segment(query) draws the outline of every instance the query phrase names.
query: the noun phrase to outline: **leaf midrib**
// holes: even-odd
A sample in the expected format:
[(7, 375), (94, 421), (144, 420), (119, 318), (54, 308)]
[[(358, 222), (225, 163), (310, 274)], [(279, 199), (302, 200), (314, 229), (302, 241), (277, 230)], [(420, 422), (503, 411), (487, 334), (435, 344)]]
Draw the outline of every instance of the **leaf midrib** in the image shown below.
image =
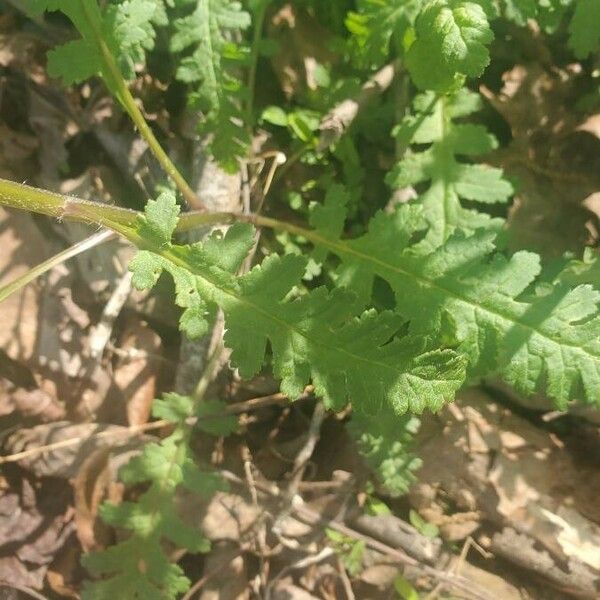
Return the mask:
[(562, 340), (558, 340), (537, 328), (518, 318), (480, 303), (475, 302), (466, 296), (458, 293), (454, 290), (440, 284), (435, 280), (429, 279), (414, 272), (400, 267), (368, 254), (363, 253), (351, 247), (345, 242), (336, 242), (323, 237), (314, 231), (306, 230), (303, 235), (315, 243), (327, 247), (340, 257), (347, 255), (352, 256), (358, 259), (378, 265), (386, 269), (408, 277), (426, 286), (437, 290), (461, 301), (473, 308), (484, 311), (491, 315), (502, 319), (539, 335), (560, 347), (566, 346), (579, 350), (596, 359), (600, 359), (600, 355), (592, 353), (582, 346)]
[(158, 252), (161, 256), (179, 267), (191, 272), (194, 275), (202, 279), (222, 294), (231, 298), (255, 312), (302, 337), (311, 343), (331, 351), (350, 357), (356, 361), (365, 363), (374, 367), (382, 367), (397, 375), (410, 374), (410, 371), (401, 371), (386, 363), (372, 360), (360, 355), (355, 354), (347, 350), (342, 347), (329, 345), (320, 340), (316, 340), (303, 331), (295, 327), (288, 322), (281, 319), (240, 295), (236, 294), (232, 290), (225, 288), (214, 281), (205, 273), (199, 273), (183, 259), (178, 256), (169, 249)]

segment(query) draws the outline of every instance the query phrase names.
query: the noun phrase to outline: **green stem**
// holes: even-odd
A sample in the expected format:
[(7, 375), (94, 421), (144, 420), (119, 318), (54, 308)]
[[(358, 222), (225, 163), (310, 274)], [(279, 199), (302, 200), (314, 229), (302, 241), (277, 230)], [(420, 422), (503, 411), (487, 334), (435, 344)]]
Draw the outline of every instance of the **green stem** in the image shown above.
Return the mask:
[(166, 173), (172, 179), (190, 208), (196, 210), (204, 210), (205, 206), (189, 185), (185, 179), (177, 169), (156, 138), (154, 134), (137, 105), (132, 95), (122, 79), (123, 89), (119, 91), (122, 96), (124, 105), (127, 111), (138, 130), (149, 146), (151, 150)]
[(256, 78), (259, 56), (259, 47), (262, 35), (266, 9), (271, 0), (261, 0), (256, 12), (251, 50), (249, 73), (248, 74), (248, 101), (246, 115), (246, 125), (249, 129), (253, 121), (254, 99), (256, 82)]
[(82, 0), (81, 5), (89, 24), (93, 31), (111, 82), (119, 99), (135, 125), (168, 176), (173, 180), (189, 207), (196, 210), (201, 210), (205, 208), (203, 204), (173, 163), (156, 138), (152, 130), (145, 119), (126, 83), (119, 67), (103, 36), (102, 32), (98, 29), (96, 21), (89, 11), (89, 6)]
[(118, 227), (134, 228), (139, 214), (135, 211), (106, 204), (94, 202), (60, 194), (3, 179), (0, 179), (0, 204), (10, 207), (46, 215), (60, 219), (64, 218), (103, 225), (116, 231)]
[[(0, 178), (0, 205), (42, 214), (61, 219), (67, 219), (105, 226), (122, 235), (137, 246), (144, 246), (144, 242), (136, 232), (137, 222), (143, 213), (132, 210), (84, 200), (47, 191), (6, 180)], [(302, 236), (312, 241), (323, 241), (317, 232), (283, 221), (255, 214), (245, 214), (229, 212), (210, 213), (200, 212), (192, 212), (181, 215), (176, 230), (181, 232), (208, 225), (244, 222)]]
[(103, 230), (73, 245), (36, 266), (32, 268), (6, 285), (0, 287), (0, 302), (4, 301), (7, 297), (16, 292), (37, 278), (53, 268), (80, 254), (113, 238), (115, 234), (109, 230)]

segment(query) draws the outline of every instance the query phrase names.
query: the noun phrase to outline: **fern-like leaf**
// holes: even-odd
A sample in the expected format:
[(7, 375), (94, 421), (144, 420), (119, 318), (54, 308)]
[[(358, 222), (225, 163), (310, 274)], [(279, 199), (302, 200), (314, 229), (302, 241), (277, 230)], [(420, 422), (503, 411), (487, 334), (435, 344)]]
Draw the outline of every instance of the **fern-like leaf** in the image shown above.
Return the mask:
[(458, 118), (470, 115), (481, 107), (480, 96), (465, 89), (461, 90), (453, 95), (438, 97), (431, 93), (418, 96), (414, 102), (415, 114), (408, 117), (397, 127), (396, 134), (403, 144), (430, 145), (426, 150), (409, 151), (388, 175), (386, 180), (391, 187), (398, 188), (429, 182), (429, 188), (418, 198), (424, 209), (424, 214), (430, 226), (424, 244), (433, 249), (441, 244), (456, 230), (473, 231), (479, 228), (500, 228), (502, 219), (492, 219), (487, 215), (475, 210), (463, 208), (461, 199), (483, 203), (507, 202), (513, 191), (511, 184), (503, 178), (502, 170), (481, 165), (466, 163), (464, 159), (489, 152), (498, 146), (496, 140), (483, 126), (456, 122)]
[[(392, 313), (361, 312), (355, 294), (339, 289), (329, 292), (324, 287), (297, 297), (293, 291), (305, 272), (306, 258), (299, 256), (271, 256), (247, 274), (238, 278), (233, 273), (253, 241), (253, 229), (250, 225), (239, 224), (232, 227), (223, 239), (214, 237), (204, 244), (178, 246), (165, 242), (166, 237), (152, 239), (158, 249), (139, 252), (130, 266), (135, 287), (147, 288), (154, 284), (163, 270), (171, 273), (176, 285), (178, 305), (184, 308), (181, 325), (188, 334), (204, 333), (211, 312), (218, 306), (223, 310), (227, 329), (224, 342), (232, 351), (231, 360), (245, 378), (257, 373), (264, 363), (267, 344), (271, 347), (274, 374), (282, 380), (281, 389), (292, 398), (298, 397), (311, 380), (328, 407), (341, 407), (350, 399), (358, 410), (374, 412), (384, 404), (398, 413), (420, 412), (426, 408), (436, 410), (452, 397), (464, 380), (464, 362), (452, 350), (429, 350), (427, 336), (402, 336), (404, 322)], [(177, 209), (174, 198), (166, 193), (149, 207), (139, 226), (140, 234), (148, 239), (149, 232), (157, 232)]]
[(194, 462), (187, 441), (186, 420), (194, 411), (194, 403), (190, 398), (174, 394), (166, 394), (164, 399), (155, 401), (153, 415), (174, 422), (175, 431), (161, 442), (147, 444), (141, 455), (133, 458), (120, 472), (121, 480), (128, 485), (149, 484), (148, 488), (135, 502), (124, 502), (118, 505), (104, 504), (100, 511), (103, 520), (112, 525), (129, 531), (129, 538), (102, 551), (84, 557), (84, 564), (89, 571), (102, 579), (86, 583), (83, 595), (84, 600), (110, 600), (114, 598), (172, 600), (189, 589), (190, 582), (178, 565), (171, 563), (163, 547), (164, 540), (168, 540), (192, 553), (209, 551), (209, 543), (198, 529), (190, 528), (177, 513), (175, 499), (179, 487), (209, 498), (215, 491), (226, 487), (220, 477), (213, 473), (199, 469)]
[(195, 10), (189, 15), (175, 21), (176, 32), (171, 39), (171, 51), (179, 53), (191, 50), (191, 54), (183, 57), (177, 72), (178, 79), (194, 86), (193, 99), (205, 114), (204, 130), (216, 134), (211, 146), (212, 153), (223, 166), (234, 172), (238, 169), (237, 158), (244, 154), (249, 142), (241, 113), (241, 106), (243, 99), (243, 87), (234, 70), (244, 64), (245, 48), (233, 42), (235, 33), (250, 27), (250, 14), (243, 10), (240, 2), (229, 0), (197, 0)]
[(420, 205), (403, 205), (392, 215), (381, 213), (371, 221), (368, 233), (355, 240), (332, 239), (321, 233), (305, 235), (338, 256), (342, 262), (338, 272), (338, 284), (354, 290), (368, 303), (375, 276), (388, 282), (394, 292), (398, 311), (410, 321), (410, 329), (413, 334), (455, 338), (471, 364), (470, 375), (475, 376), (497, 374), (526, 394), (545, 391), (562, 408), (569, 400), (580, 399), (597, 404), (600, 397), (600, 293), (588, 285), (580, 285), (572, 289), (560, 282), (554, 286), (535, 286), (540, 270), (540, 258), (531, 252), (520, 252), (509, 258), (495, 252), (495, 232), (480, 230), (469, 236), (459, 231), (435, 251), (411, 243), (415, 237), (428, 229)]
[(423, 462), (413, 454), (413, 438), (418, 429), (420, 424), (417, 418), (409, 414), (398, 416), (385, 410), (375, 416), (358, 413), (353, 414), (352, 418), (348, 424), (348, 431), (356, 441), (359, 451), (369, 466), (374, 470), (378, 480), (390, 495), (394, 497), (405, 495), (416, 479), (415, 474)]
[(54, 77), (61, 77), (66, 84), (78, 83), (96, 75), (102, 76), (112, 93), (119, 97), (118, 80), (110, 57), (115, 57), (120, 68), (126, 78), (131, 78), (134, 74), (134, 65), (143, 61), (145, 51), (153, 48), (155, 37), (155, 26), (166, 24), (165, 4), (163, 0), (126, 0), (118, 4), (109, 4), (101, 10), (96, 0), (25, 0), (27, 9), (33, 14), (40, 14), (46, 11), (61, 11), (71, 20), (81, 37), (51, 50), (48, 55), (48, 73)]

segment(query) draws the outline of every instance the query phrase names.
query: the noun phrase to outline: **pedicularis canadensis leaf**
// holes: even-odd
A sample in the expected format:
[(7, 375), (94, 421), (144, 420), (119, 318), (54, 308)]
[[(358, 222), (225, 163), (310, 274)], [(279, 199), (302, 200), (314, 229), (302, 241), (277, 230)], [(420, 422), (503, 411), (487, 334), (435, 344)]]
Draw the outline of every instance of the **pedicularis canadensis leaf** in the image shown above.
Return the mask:
[[(463, 89), (451, 95), (438, 97), (431, 92), (417, 96), (414, 101), (414, 113), (406, 117), (395, 130), (396, 135), (403, 145), (418, 144), (419, 150), (409, 150), (401, 160), (389, 173), (386, 180), (394, 189), (429, 182), (429, 188), (421, 194), (419, 200), (430, 227), (422, 244), (434, 248), (441, 245), (456, 229), (471, 232), (479, 228), (498, 229), (504, 221), (498, 218), (493, 219), (485, 213), (477, 210), (462, 208), (461, 199), (486, 204), (507, 202), (513, 192), (512, 185), (504, 178), (501, 170), (483, 165), (466, 163), (466, 159), (489, 152), (497, 147), (497, 140), (481, 125), (456, 122), (461, 118), (467, 117), (481, 108), (481, 100), (478, 94)], [(426, 149), (422, 150), (423, 144), (429, 144)]]
[(182, 489), (208, 498), (218, 490), (228, 489), (223, 480), (218, 475), (197, 467), (187, 441), (186, 419), (196, 412), (201, 420), (202, 412), (196, 409), (192, 399), (178, 394), (166, 394), (162, 400), (156, 400), (152, 415), (172, 422), (175, 429), (172, 434), (159, 442), (146, 444), (141, 454), (133, 458), (119, 472), (121, 480), (128, 485), (146, 484), (147, 488), (135, 502), (123, 502), (118, 505), (106, 503), (101, 506), (100, 513), (105, 521), (130, 533), (128, 538), (106, 549), (83, 557), (88, 571), (103, 578), (86, 584), (82, 596), (86, 600), (110, 600), (114, 598), (168, 600), (178, 598), (190, 588), (190, 582), (179, 565), (171, 563), (164, 544), (166, 540), (193, 553), (209, 551), (210, 545), (199, 528), (192, 527), (182, 519), (178, 512), (178, 495)]
[(146, 51), (154, 48), (155, 34), (155, 26), (167, 24), (164, 0), (126, 0), (117, 4), (108, 4), (101, 10), (97, 0), (25, 0), (26, 6), (32, 14), (40, 14), (46, 11), (61, 11), (71, 20), (81, 37), (66, 43), (50, 51), (48, 57), (48, 71), (51, 76), (62, 78), (66, 84), (78, 83), (98, 74), (102, 76), (113, 93), (118, 96), (115, 74), (108, 62), (112, 56), (127, 79), (133, 77), (135, 63), (143, 63)]
[(310, 239), (341, 258), (337, 284), (356, 291), (363, 302), (369, 302), (375, 276), (389, 283), (395, 295), (398, 312), (409, 320), (412, 335), (434, 335), (437, 339), (454, 338), (470, 362), (470, 376), (499, 375), (524, 393), (545, 392), (562, 407), (570, 400), (581, 399), (598, 404), (600, 396), (600, 293), (590, 285), (580, 285), (572, 289), (559, 281), (554, 287), (535, 285), (540, 271), (540, 259), (536, 254), (521, 251), (509, 258), (495, 252), (495, 232), (481, 229), (470, 235), (458, 231), (434, 251), (420, 244), (411, 245), (411, 240), (428, 230), (420, 205), (403, 205), (391, 215), (382, 213), (373, 218), (367, 234), (355, 240), (334, 239), (318, 231)]
[(398, 413), (419, 412), (427, 408), (435, 410), (451, 399), (464, 380), (464, 361), (456, 353), (449, 349), (429, 350), (427, 335), (403, 336), (405, 324), (399, 316), (390, 312), (378, 314), (371, 310), (361, 313), (354, 292), (338, 289), (331, 292), (322, 287), (300, 296), (293, 292), (305, 272), (305, 257), (271, 255), (246, 275), (237, 278), (234, 274), (253, 243), (253, 227), (245, 224), (234, 225), (225, 235), (215, 234), (205, 243), (183, 246), (166, 243), (164, 223), (173, 223), (172, 217), (178, 210), (173, 196), (165, 194), (149, 204), (145, 216), (140, 220), (139, 233), (153, 243), (161, 242), (155, 251), (140, 251), (131, 264), (134, 285), (139, 288), (151, 288), (163, 270), (171, 273), (176, 285), (176, 303), (184, 309), (180, 326), (189, 335), (199, 335), (206, 332), (211, 313), (218, 307), (223, 310), (226, 322), (225, 344), (232, 349), (231, 361), (245, 378), (257, 373), (264, 364), (267, 344), (271, 347), (274, 374), (282, 379), (281, 389), (292, 398), (298, 397), (310, 381), (329, 407), (341, 407), (351, 399), (356, 409), (374, 412), (384, 403)]
[(177, 78), (193, 87), (192, 100), (204, 113), (203, 130), (217, 133), (211, 144), (211, 150), (223, 167), (232, 172), (236, 172), (238, 168), (238, 158), (245, 155), (249, 141), (241, 113), (241, 105), (245, 98), (242, 84), (235, 71), (243, 66), (248, 48), (234, 42), (236, 32), (247, 29), (250, 25), (250, 14), (243, 10), (240, 2), (228, 0), (192, 0), (189, 4), (197, 4), (192, 13), (173, 22), (176, 30), (169, 45), (174, 53), (183, 53), (177, 72)]
[(458, 0), (430, 0), (425, 2), (415, 24), (416, 39), (406, 55), (406, 63), (415, 84), (420, 88), (444, 92), (460, 82), (465, 76), (474, 77), (480, 76), (490, 61), (487, 46), (494, 37), (484, 10), (478, 3)]

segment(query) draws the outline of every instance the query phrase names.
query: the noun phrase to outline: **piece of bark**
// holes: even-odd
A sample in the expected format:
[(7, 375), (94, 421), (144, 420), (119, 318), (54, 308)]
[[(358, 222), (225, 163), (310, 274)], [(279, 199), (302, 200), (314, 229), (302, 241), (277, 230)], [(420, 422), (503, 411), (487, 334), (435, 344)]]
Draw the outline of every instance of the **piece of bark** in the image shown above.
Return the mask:
[(324, 116), (319, 127), (321, 132), (317, 150), (322, 151), (336, 143), (355, 120), (359, 112), (377, 97), (389, 88), (397, 73), (398, 66), (395, 62), (383, 67), (368, 80), (362, 87), (360, 92), (356, 97), (345, 99)]
[(430, 564), (434, 564), (440, 555), (442, 543), (440, 538), (431, 539), (422, 535), (413, 527), (393, 515), (384, 515), (376, 516), (364, 514), (359, 514), (348, 520), (348, 524), (358, 531), (375, 538), (395, 548), (400, 548), (418, 560)]
[(592, 572), (578, 561), (571, 560), (562, 568), (548, 552), (536, 546), (535, 540), (529, 536), (521, 534), (510, 528), (506, 528), (492, 536), (489, 548), (493, 553), (506, 559), (553, 582), (557, 587), (574, 595), (578, 595), (582, 592), (589, 594), (588, 598), (598, 598), (600, 593), (599, 577), (597, 573)]

